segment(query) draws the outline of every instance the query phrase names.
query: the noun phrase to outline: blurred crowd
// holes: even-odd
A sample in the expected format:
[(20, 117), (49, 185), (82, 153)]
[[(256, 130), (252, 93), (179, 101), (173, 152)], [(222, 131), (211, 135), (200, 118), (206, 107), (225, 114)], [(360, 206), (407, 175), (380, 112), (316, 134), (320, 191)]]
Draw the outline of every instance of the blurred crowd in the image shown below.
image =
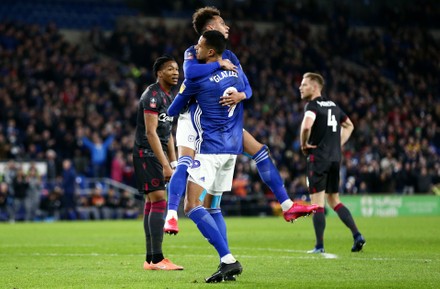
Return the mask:
[[(312, 71), (322, 73), (327, 80), (324, 95), (339, 103), (355, 124), (354, 134), (345, 147), (341, 178), (341, 192), (345, 194), (388, 193), (409, 194), (435, 192), (440, 184), (440, 82), (440, 40), (424, 28), (389, 25), (378, 28), (355, 29), (341, 14), (324, 26), (316, 26), (303, 18), (297, 19), (285, 14), (280, 24), (263, 31), (251, 23), (244, 24), (230, 23), (230, 49), (236, 53), (253, 89), (253, 97), (246, 103), (245, 128), (261, 142), (267, 144), (292, 197), (306, 196), (305, 160), (299, 149), (299, 126), (302, 119), (304, 103), (300, 99), (298, 88), (303, 72)], [(4, 171), (0, 188), (0, 210), (23, 207), (25, 219), (32, 219), (37, 191), (42, 197), (38, 210), (59, 208), (59, 218), (82, 218), (80, 207), (93, 207), (92, 193), (83, 197), (56, 183), (66, 182), (65, 160), (79, 177), (107, 177), (134, 187), (131, 153), (135, 123), (137, 102), (145, 87), (155, 81), (150, 72), (154, 59), (165, 53), (172, 55), (182, 65), (184, 50), (198, 39), (188, 20), (188, 24), (169, 28), (164, 21), (121, 24), (108, 38), (100, 29), (92, 28), (88, 39), (93, 51), (66, 41), (54, 23), (43, 26), (12, 22), (0, 22), (0, 160), (30, 161), (43, 160), (47, 162), (47, 174), (38, 177), (32, 170), (24, 172), (17, 164)], [(245, 156), (239, 156), (231, 195), (253, 202), (257, 208), (266, 208), (274, 196), (261, 181), (253, 162)], [(87, 218), (121, 217), (126, 213), (109, 213), (104, 210), (86, 210)], [(109, 199), (110, 190), (104, 190), (101, 197)], [(70, 206), (75, 206), (75, 216), (69, 215)], [(68, 193), (76, 197), (72, 200), (65, 200)], [(76, 177), (69, 186), (78, 186)], [(122, 199), (124, 192), (117, 192), (118, 199)]]

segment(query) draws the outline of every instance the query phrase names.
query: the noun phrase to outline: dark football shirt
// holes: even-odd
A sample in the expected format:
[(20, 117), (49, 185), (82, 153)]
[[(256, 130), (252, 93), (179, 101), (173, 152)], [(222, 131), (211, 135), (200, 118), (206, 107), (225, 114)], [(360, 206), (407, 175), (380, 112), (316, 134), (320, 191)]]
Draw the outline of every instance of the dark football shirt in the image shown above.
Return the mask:
[(311, 134), (309, 140), (309, 144), (318, 146), (316, 148), (310, 150), (309, 156), (315, 160), (313, 161), (335, 161), (339, 162), (341, 159), (341, 123), (347, 119), (347, 116), (333, 101), (320, 97), (307, 103), (305, 107), (305, 112), (310, 111), (316, 115), (316, 118), (311, 130)]
[(153, 156), (154, 154), (147, 138), (144, 117), (144, 112), (147, 112), (158, 115), (158, 122), (157, 133), (164, 151), (167, 152), (167, 147), (172, 127), (173, 117), (167, 116), (167, 110), (173, 98), (172, 95), (168, 94), (163, 90), (158, 82), (147, 87), (143, 93), (138, 104), (137, 119), (137, 123), (135, 135), (135, 141), (133, 151), (133, 156)]

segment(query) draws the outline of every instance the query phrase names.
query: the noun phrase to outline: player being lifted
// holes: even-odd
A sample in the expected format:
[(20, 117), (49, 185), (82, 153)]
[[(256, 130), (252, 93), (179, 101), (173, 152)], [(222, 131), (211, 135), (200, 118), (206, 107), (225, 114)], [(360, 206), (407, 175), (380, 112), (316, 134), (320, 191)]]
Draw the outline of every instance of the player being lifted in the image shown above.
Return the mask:
[[(187, 170), (192, 164), (195, 153), (195, 146), (194, 141), (197, 136), (192, 124), (190, 115), (187, 110), (179, 115), (176, 137), (176, 142), (178, 149), (178, 164), (169, 184), (168, 212), (164, 228), (165, 233), (175, 234), (179, 232), (177, 221), (178, 220), (177, 211), (181, 198), (185, 191), (188, 175)], [(310, 215), (318, 206), (306, 206), (295, 203), (289, 198), (280, 175), (277, 169), (271, 160), (268, 147), (260, 143), (244, 129), (243, 134), (243, 146), (245, 154), (250, 156), (255, 161), (259, 174), (263, 181), (272, 191), (281, 205), (285, 221), (293, 221), (300, 217)], [(225, 50), (222, 55), (222, 59), (206, 64), (199, 63), (195, 56), (196, 54), (194, 46), (190, 46), (185, 52), (183, 68), (186, 79), (193, 80), (207, 75), (220, 68), (236, 71), (241, 66), (235, 54), (229, 50)], [(214, 7), (205, 7), (197, 10), (193, 15), (193, 27), (199, 35), (208, 30), (218, 30), (227, 40), (229, 33), (229, 28), (220, 15), (220, 11)], [(250, 97), (252, 93), (248, 80), (244, 77), (245, 85), (244, 90), (231, 93), (222, 97), (220, 103), (224, 106), (232, 107), (241, 101)], [(210, 202), (211, 197), (208, 193), (206, 203), (212, 216), (220, 223), (225, 223), (219, 205), (220, 199), (215, 198)]]

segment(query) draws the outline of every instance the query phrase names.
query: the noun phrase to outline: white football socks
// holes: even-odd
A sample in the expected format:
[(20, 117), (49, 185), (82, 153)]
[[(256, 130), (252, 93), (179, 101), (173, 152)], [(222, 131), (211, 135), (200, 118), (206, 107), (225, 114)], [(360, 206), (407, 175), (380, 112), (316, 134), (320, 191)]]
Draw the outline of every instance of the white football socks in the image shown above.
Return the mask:
[(290, 199), (285, 200), (282, 204), (281, 202), (281, 205), (282, 211), (284, 212), (288, 210), (292, 207), (293, 203), (294, 202)]

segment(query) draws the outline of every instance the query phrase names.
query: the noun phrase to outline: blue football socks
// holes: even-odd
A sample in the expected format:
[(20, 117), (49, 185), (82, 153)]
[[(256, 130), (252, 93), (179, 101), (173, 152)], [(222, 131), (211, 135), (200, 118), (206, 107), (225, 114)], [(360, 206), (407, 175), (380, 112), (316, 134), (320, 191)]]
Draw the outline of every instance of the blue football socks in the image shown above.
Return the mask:
[(185, 194), (188, 175), (187, 170), (192, 164), (193, 161), (191, 157), (187, 156), (183, 156), (178, 159), (178, 163), (176, 168), (170, 180), (168, 187), (169, 194), (168, 199), (168, 210), (173, 210), (177, 211), (180, 203), (181, 197)]
[(206, 239), (214, 246), (218, 253), (220, 257), (230, 254), (230, 251), (227, 244), (218, 227), (214, 219), (203, 206), (197, 206), (187, 213), (187, 215), (197, 226), (199, 230)]
[(283, 181), (277, 169), (274, 165), (269, 155), (269, 150), (267, 146), (264, 146), (251, 158), (255, 160), (259, 174), (264, 183), (268, 186), (275, 195), (280, 204), (289, 199), (290, 199), (284, 186)]

